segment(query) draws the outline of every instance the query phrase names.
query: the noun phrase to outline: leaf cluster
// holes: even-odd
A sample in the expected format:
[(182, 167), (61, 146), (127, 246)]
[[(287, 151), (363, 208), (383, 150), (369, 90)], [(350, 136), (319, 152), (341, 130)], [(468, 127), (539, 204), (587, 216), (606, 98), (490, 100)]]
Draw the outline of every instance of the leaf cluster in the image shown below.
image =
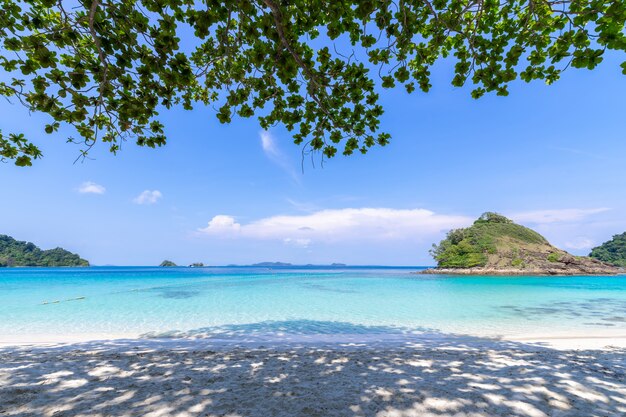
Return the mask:
[[(115, 154), (126, 139), (147, 147), (163, 146), (167, 140), (160, 113), (176, 105), (190, 110), (199, 105), (215, 107), (218, 121), (229, 124), (235, 117), (257, 117), (264, 130), (279, 123), (292, 132), (294, 142), (329, 159), (339, 152), (348, 155), (389, 143), (390, 135), (379, 128), (383, 109), (378, 99), (380, 90), (400, 88), (410, 93), (418, 89), (426, 93), (431, 87), (431, 68), (438, 60), (447, 59), (454, 63), (453, 85), (473, 84), (472, 96), (477, 98), (490, 91), (505, 96), (512, 80), (555, 82), (566, 67), (596, 68), (606, 50), (626, 51), (626, 3), (622, 0), (313, 0), (237, 0), (228, 2), (179, 0), (24, 0), (0, 0), (0, 95), (51, 118), (42, 130), (53, 135), (63, 126), (69, 128), (69, 141), (81, 143), (83, 157), (100, 141)], [(41, 156), (40, 150), (20, 134), (12, 133), (0, 140), (0, 158), (25, 167)]]

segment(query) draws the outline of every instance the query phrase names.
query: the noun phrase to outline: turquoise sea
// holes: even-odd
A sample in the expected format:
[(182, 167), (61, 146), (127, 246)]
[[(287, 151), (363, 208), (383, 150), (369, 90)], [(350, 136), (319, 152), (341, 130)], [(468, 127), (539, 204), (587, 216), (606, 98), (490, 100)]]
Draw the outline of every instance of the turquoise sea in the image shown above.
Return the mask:
[(554, 335), (567, 332), (582, 335), (604, 332), (626, 335), (626, 277), (457, 277), (412, 274), (420, 267), (402, 268), (362, 267), (342, 268), (255, 268), (251, 267), (187, 268), (121, 267), (92, 267), (72, 269), (24, 268), (0, 269), (0, 342), (46, 335), (78, 338), (96, 334), (102, 337), (202, 337), (233, 340), (270, 340), (288, 337), (329, 338), (353, 335), (366, 335), (375, 339), (400, 338), (417, 333), (492, 336)]

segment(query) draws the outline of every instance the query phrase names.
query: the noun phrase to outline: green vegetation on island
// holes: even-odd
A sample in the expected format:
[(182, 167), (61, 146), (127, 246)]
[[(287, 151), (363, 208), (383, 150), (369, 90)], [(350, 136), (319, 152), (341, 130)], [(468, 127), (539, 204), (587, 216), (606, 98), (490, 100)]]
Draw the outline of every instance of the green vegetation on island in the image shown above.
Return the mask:
[[(471, 227), (451, 230), (445, 239), (441, 241), (439, 245), (434, 245), (430, 253), (438, 263), (438, 267), (451, 268), (468, 268), (480, 266), (486, 266), (489, 260), (489, 255), (494, 255), (503, 250), (512, 250), (522, 245), (544, 245), (549, 244), (541, 235), (523, 226), (516, 224), (508, 218), (495, 213), (487, 212), (482, 215)], [(516, 257), (512, 261), (517, 263), (521, 258)]]
[(599, 246), (592, 249), (589, 256), (598, 260), (622, 267), (626, 267), (626, 232), (618, 235), (614, 235), (612, 239)]
[(594, 259), (574, 256), (553, 246), (540, 234), (526, 227), (517, 224), (498, 213), (486, 212), (469, 227), (451, 230), (438, 245), (434, 245), (430, 253), (437, 262), (437, 269), (428, 271), (445, 271), (453, 273), (482, 273), (509, 274), (524, 273), (557, 275), (584, 274), (616, 274), (618, 269)]
[(158, 266), (163, 267), (176, 267), (177, 265), (177, 264), (169, 260), (165, 260)]
[(201, 262), (196, 262), (191, 264), (188, 266), (194, 268), (204, 267), (205, 265)]
[(7, 235), (0, 235), (0, 267), (16, 267), (20, 266), (29, 267), (82, 267), (89, 266), (89, 262), (83, 259), (78, 255), (70, 252), (61, 248), (57, 248), (48, 250), (42, 250), (32, 243), (23, 241), (18, 241)]

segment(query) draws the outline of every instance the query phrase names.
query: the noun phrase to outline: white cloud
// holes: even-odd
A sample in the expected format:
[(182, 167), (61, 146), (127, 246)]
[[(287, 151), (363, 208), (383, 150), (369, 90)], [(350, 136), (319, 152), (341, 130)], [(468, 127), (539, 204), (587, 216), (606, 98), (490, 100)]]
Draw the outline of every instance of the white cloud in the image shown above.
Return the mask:
[(308, 248), (311, 242), (311, 239), (303, 238), (294, 239), (290, 238), (286, 238), (282, 240), (285, 244), (301, 248)]
[(260, 134), (261, 142), (263, 150), (269, 157), (277, 157), (280, 153), (274, 138), (268, 131), (261, 131)]
[(300, 182), (300, 177), (297, 173), (292, 163), (286, 155), (281, 151), (275, 138), (269, 131), (264, 130), (259, 133), (262, 148), (266, 156), (275, 164), (290, 175), (296, 182)]
[(241, 227), (241, 225), (237, 223), (233, 217), (226, 215), (218, 215), (213, 217), (211, 221), (209, 221), (207, 228), (201, 230), (210, 233), (218, 233), (218, 234), (223, 232), (228, 233), (239, 231)]
[(611, 159), (601, 155), (574, 148), (554, 146), (550, 146), (548, 149), (579, 155), (585, 158), (592, 158), (604, 160), (609, 160)]
[(162, 198), (162, 193), (158, 190), (145, 190), (132, 201), (136, 204), (155, 204), (158, 200)]
[(82, 183), (78, 189), (79, 194), (80, 193), (87, 194), (104, 194), (106, 190), (106, 188), (105, 187), (94, 182), (88, 181)]
[(358, 208), (348, 208), (344, 209), (322, 210), (308, 214), (298, 215), (280, 215), (264, 218), (244, 224), (239, 224), (233, 216), (221, 215), (213, 217), (206, 228), (198, 229), (201, 233), (212, 236), (225, 237), (234, 237), (263, 240), (279, 240), (287, 244), (304, 247), (314, 242), (367, 241), (415, 240), (430, 239), (452, 228), (469, 225), (472, 221), (470, 217), (438, 214), (424, 209)]
[(583, 237), (578, 237), (564, 243), (564, 246), (567, 248), (577, 250), (589, 249), (595, 246), (594, 241), (590, 239)]
[(566, 209), (542, 210), (514, 213), (509, 216), (515, 221), (521, 223), (543, 224), (563, 222), (574, 222), (582, 220), (592, 215), (611, 210), (607, 208), (592, 208), (590, 209)]
[(303, 202), (297, 201), (286, 197), (286, 201), (297, 210), (299, 211), (306, 212), (312, 212), (320, 209), (320, 207), (314, 204), (310, 203)]

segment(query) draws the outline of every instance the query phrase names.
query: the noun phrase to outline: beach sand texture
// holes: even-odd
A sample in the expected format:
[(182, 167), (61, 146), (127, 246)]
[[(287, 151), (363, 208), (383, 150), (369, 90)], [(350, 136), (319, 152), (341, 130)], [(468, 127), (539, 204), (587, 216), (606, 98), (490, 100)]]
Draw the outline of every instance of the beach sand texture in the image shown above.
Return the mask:
[(451, 339), (393, 346), (342, 346), (220, 347), (201, 342), (185, 344), (130, 341), (87, 343), (56, 346), (7, 347), (0, 349), (0, 415), (5, 416), (260, 416), (317, 416), (436, 417), (521, 416), (525, 417), (570, 416), (626, 416), (626, 351), (618, 348), (592, 351), (559, 350), (506, 341), (463, 341)]

